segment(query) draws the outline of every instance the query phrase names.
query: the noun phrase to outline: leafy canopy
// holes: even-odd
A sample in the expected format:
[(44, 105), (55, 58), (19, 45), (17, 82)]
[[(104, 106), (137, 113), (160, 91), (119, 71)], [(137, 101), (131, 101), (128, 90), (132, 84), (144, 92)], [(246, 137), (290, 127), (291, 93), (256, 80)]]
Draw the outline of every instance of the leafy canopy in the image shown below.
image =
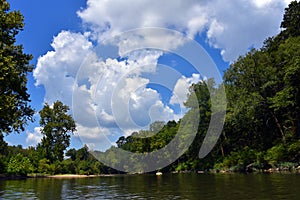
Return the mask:
[(40, 144), (39, 147), (43, 152), (45, 154), (45, 158), (49, 159), (51, 163), (58, 160), (62, 162), (64, 154), (64, 150), (70, 145), (70, 135), (68, 135), (68, 132), (72, 132), (76, 131), (76, 126), (74, 121), (71, 115), (67, 114), (69, 108), (60, 101), (56, 101), (52, 107), (46, 103), (43, 109), (39, 113), (41, 118), (40, 121), (40, 125), (42, 126), (41, 133), (44, 135)]
[(32, 116), (34, 113), (33, 109), (28, 104), (30, 101), (26, 86), (27, 80), (27, 75), (33, 69), (29, 62), (32, 58), (31, 55), (23, 53), (23, 49), (22, 45), (16, 45), (16, 35), (23, 29), (24, 25), (23, 21), (24, 19), (22, 15), (19, 11), (13, 11), (9, 12), (10, 6), (6, 1), (1, 1), (0, 4), (0, 133), (9, 133), (13, 131), (19, 132), (24, 130), (24, 126), (28, 121), (32, 121)]

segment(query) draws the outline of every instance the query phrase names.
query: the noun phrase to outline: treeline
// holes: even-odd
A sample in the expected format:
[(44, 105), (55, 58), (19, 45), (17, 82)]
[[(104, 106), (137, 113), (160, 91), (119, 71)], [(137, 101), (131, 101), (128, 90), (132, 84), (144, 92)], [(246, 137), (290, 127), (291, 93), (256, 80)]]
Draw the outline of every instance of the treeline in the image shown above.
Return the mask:
[(25, 130), (27, 124), (33, 122), (34, 109), (30, 105), (30, 96), (27, 90), (27, 77), (28, 73), (32, 72), (33, 67), (30, 63), (32, 55), (23, 53), (23, 46), (16, 43), (16, 36), (24, 27), (24, 18), (20, 11), (11, 11), (9, 3), (4, 0), (0, 1), (0, 100), (0, 175), (19, 175), (23, 176), (30, 173), (39, 174), (62, 174), (66, 173), (87, 174), (112, 173), (116, 173), (116, 171), (104, 166), (92, 156), (89, 154), (86, 146), (78, 150), (72, 149), (66, 151), (70, 144), (70, 133), (76, 131), (76, 125), (70, 114), (68, 114), (69, 108), (61, 102), (57, 101), (52, 106), (45, 104), (43, 108), (39, 113), (42, 138), (41, 142), (35, 147), (30, 147), (24, 150), (21, 145), (15, 146), (9, 146), (4, 140), (4, 136), (13, 133), (19, 133)]
[(0, 174), (3, 174), (11, 176), (25, 176), (29, 174), (35, 176), (39, 176), (59, 174), (78, 174), (82, 175), (101, 174), (111, 174), (120, 173), (113, 169), (105, 166), (93, 156), (90, 154), (87, 146), (77, 150), (73, 148), (66, 151), (66, 158), (61, 161), (57, 160), (52, 162), (48, 159), (43, 156), (38, 149), (34, 147), (30, 147), (25, 149), (20, 145), (16, 146), (7, 146), (5, 152), (0, 155)]
[(76, 130), (75, 123), (71, 116), (67, 114), (69, 108), (58, 101), (56, 101), (51, 108), (47, 103), (39, 113), (40, 117), (41, 132), (43, 136), (41, 142), (35, 147), (30, 147), (24, 150), (21, 145), (15, 146), (8, 146), (6, 142), (3, 139), (3, 135), (0, 135), (0, 147), (1, 152), (0, 157), (0, 174), (3, 174), (15, 176), (25, 176), (28, 174), (37, 174), (41, 175), (50, 174), (50, 175), (57, 174), (83, 174), (87, 175), (105, 173), (117, 173), (116, 171), (102, 164), (90, 154), (87, 146), (77, 150), (75, 149), (70, 149), (66, 151), (70, 144), (70, 137), (69, 132), (72, 132)]
[[(182, 119), (191, 119), (189, 123), (196, 118), (196, 112), (200, 112), (200, 119), (195, 139), (189, 149), (176, 161), (161, 170), (166, 172), (177, 171), (221, 170), (230, 171), (260, 171), (272, 168), (278, 168), (284, 170), (295, 170), (300, 164), (300, 3), (294, 0), (285, 11), (284, 17), (281, 26), (282, 31), (277, 36), (266, 39), (262, 49), (253, 49), (244, 56), (239, 57), (225, 72), (223, 77), (227, 98), (227, 113), (224, 128), (220, 138), (212, 151), (203, 159), (198, 158), (199, 150), (205, 137), (211, 116), (211, 106), (209, 88), (213, 88), (211, 92), (218, 89), (213, 80), (208, 80), (193, 85), (190, 89), (195, 92), (198, 98), (197, 105), (190, 96), (185, 104), (190, 109)], [(133, 152), (141, 153), (157, 151), (169, 143), (175, 136), (182, 120), (178, 122), (171, 121), (164, 125), (160, 122), (154, 123), (150, 129), (134, 133), (128, 137), (120, 137), (117, 143), (119, 148)], [(105, 153), (106, 157), (113, 159), (117, 148), (113, 147)], [(134, 156), (123, 159), (131, 159), (131, 163), (138, 162)], [(141, 165), (133, 170), (138, 171), (147, 167)], [(155, 127), (162, 128), (159, 132), (154, 131)], [(155, 136), (144, 138), (148, 135)], [(124, 161), (120, 161), (116, 166)], [(167, 157), (171, 155), (163, 155)]]

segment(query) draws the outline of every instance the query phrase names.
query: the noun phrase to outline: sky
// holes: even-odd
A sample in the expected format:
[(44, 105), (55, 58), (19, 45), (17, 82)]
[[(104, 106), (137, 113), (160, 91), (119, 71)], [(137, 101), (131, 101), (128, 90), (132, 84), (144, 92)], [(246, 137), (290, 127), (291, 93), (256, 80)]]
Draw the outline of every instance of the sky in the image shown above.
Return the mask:
[(150, 124), (156, 121), (179, 120), (187, 110), (183, 103), (187, 98), (189, 86), (204, 79), (212, 77), (220, 81), (223, 73), (229, 65), (252, 48), (260, 48), (266, 38), (277, 34), (280, 30), (280, 24), (286, 7), (291, 0), (204, 0), (200, 1), (190, 0), (178, 0), (168, 1), (154, 0), (150, 1), (142, 0), (85, 0), (44, 1), (32, 0), (23, 1), (17, 0), (9, 0), (12, 10), (20, 10), (25, 19), (25, 28), (17, 37), (17, 43), (24, 45), (24, 52), (32, 54), (34, 58), (31, 62), (34, 67), (34, 71), (28, 75), (28, 91), (31, 96), (31, 106), (36, 109), (35, 122), (28, 125), (23, 133), (6, 135), (5, 140), (11, 145), (35, 146), (41, 140), (38, 111), (42, 109), (44, 103), (52, 104), (58, 100), (69, 106), (77, 125), (77, 131), (71, 138), (71, 147), (79, 148), (86, 143), (91, 149), (104, 150), (115, 144), (118, 138), (123, 135), (128, 136), (134, 131), (148, 128)]

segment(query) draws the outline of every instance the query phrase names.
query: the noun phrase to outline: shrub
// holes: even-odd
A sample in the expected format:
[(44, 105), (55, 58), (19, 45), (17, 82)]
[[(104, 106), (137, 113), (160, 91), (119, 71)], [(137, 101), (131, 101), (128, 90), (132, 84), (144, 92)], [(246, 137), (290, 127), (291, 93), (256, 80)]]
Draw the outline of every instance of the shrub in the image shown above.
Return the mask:
[(38, 172), (40, 173), (49, 174), (51, 170), (50, 169), (50, 163), (49, 165), (50, 161), (48, 159), (44, 158), (40, 160), (38, 164)]
[(18, 175), (25, 176), (33, 171), (33, 166), (28, 158), (23, 156), (23, 155), (19, 153), (15, 156), (10, 158), (7, 168), (8, 175), (9, 174), (14, 175)]
[(286, 147), (282, 144), (277, 144), (279, 145), (274, 146), (268, 150), (265, 158), (268, 162), (270, 164), (274, 167), (274, 165), (278, 165), (276, 164), (285, 161), (287, 158), (287, 151)]

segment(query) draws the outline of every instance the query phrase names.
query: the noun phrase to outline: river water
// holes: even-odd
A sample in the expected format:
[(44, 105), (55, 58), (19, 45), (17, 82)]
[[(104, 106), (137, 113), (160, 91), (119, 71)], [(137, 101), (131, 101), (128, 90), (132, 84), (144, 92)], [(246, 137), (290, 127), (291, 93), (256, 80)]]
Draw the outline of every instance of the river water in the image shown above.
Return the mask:
[(163, 174), (162, 176), (148, 175), (131, 175), (100, 177), (64, 179), (43, 178), (20, 180), (0, 180), (0, 199), (52, 199), (50, 200), (62, 199), (156, 199), (163, 200), (168, 199), (192, 199), (199, 200), (203, 199), (216, 200), (267, 199), (277, 199), (300, 200), (300, 174), (251, 174), (247, 175), (241, 174)]

